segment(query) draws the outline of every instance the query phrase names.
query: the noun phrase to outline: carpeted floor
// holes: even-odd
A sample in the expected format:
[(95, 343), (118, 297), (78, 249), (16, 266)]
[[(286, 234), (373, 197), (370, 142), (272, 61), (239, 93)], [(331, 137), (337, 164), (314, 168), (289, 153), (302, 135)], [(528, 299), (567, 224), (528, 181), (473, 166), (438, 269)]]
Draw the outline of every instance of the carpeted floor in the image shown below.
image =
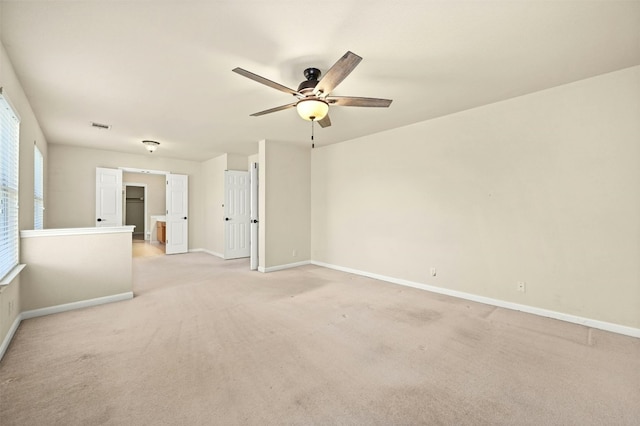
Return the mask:
[(202, 253), (134, 258), (135, 299), (127, 301), (23, 321), (0, 366), (0, 425), (26, 425), (440, 425), (524, 424), (533, 425), (637, 425), (640, 421), (640, 340), (570, 324), (447, 297), (313, 266), (265, 274), (249, 272), (247, 260), (225, 261)]

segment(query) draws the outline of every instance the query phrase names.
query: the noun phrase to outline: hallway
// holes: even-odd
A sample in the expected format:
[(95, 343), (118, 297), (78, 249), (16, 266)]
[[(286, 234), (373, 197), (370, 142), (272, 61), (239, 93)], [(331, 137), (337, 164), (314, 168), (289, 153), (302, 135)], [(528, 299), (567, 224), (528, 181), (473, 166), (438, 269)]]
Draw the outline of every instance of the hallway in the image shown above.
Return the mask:
[(143, 235), (134, 235), (132, 243), (132, 254), (134, 258), (139, 257), (146, 257), (164, 255), (165, 253), (165, 246), (158, 242), (151, 242), (145, 241)]

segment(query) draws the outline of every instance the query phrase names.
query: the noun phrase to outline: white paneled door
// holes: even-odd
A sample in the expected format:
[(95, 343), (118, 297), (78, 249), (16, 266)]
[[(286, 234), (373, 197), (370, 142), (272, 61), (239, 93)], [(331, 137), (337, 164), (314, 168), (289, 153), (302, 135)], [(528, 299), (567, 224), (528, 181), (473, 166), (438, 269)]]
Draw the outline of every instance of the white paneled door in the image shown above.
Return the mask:
[(250, 256), (250, 178), (249, 172), (243, 171), (231, 171), (229, 170), (225, 172), (225, 200), (224, 204), (225, 216), (225, 242), (224, 259), (230, 259), (241, 258)]
[(171, 254), (186, 253), (188, 250), (188, 175), (167, 174), (166, 179), (166, 203), (167, 207), (166, 222), (166, 243), (165, 250), (166, 254)]
[(105, 227), (122, 226), (122, 199), (123, 195), (122, 178), (122, 170), (118, 169), (96, 168), (96, 227)]

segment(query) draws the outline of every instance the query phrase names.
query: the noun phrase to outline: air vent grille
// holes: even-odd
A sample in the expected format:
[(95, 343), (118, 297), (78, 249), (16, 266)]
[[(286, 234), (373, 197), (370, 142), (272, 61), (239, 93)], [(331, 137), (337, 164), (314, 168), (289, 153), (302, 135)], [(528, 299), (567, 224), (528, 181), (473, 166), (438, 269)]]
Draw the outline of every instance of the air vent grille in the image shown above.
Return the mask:
[(91, 126), (97, 128), (101, 129), (108, 130), (111, 128), (111, 125), (104, 124), (95, 122), (91, 122)]

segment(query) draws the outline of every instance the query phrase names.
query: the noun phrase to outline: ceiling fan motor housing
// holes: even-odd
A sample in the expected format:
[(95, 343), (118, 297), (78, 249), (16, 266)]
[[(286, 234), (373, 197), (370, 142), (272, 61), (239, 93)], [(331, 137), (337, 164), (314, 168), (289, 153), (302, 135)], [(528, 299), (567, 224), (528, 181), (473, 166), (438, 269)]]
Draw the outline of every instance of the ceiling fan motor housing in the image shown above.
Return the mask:
[(317, 84), (321, 74), (320, 70), (316, 68), (308, 68), (304, 70), (304, 75), (307, 80), (303, 81), (298, 87), (298, 92), (303, 93), (310, 89), (314, 89)]

